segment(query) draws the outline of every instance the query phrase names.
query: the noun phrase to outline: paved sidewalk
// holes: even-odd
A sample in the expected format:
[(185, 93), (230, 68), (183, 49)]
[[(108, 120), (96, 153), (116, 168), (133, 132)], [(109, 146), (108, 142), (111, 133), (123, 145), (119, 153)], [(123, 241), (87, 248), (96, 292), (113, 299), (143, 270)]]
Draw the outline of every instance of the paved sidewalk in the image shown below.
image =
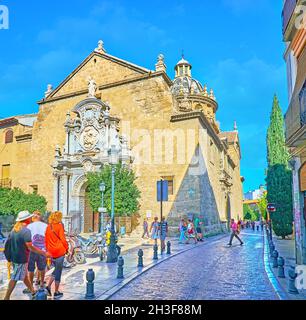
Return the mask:
[(176, 256), (143, 273), (134, 280), (112, 296), (110, 300), (196, 300), (278, 300), (279, 298), (273, 288), (265, 271), (264, 256), (263, 234), (260, 232), (254, 232), (247, 230), (240, 233), (244, 242), (244, 246), (240, 246), (239, 242), (235, 240), (232, 247), (227, 247), (228, 238), (216, 240), (212, 241)]
[[(192, 244), (187, 245), (179, 244), (177, 239), (169, 239), (172, 244), (172, 253), (170, 256), (164, 253), (162, 257), (159, 252), (159, 261), (153, 261), (153, 244), (144, 244), (139, 247), (128, 249), (131, 244), (127, 244), (123, 249), (128, 250), (122, 253), (125, 262), (124, 269), (125, 279), (117, 279), (117, 264), (108, 264), (104, 262), (100, 262), (98, 258), (87, 259), (89, 262), (84, 265), (79, 265), (73, 268), (64, 271), (62, 279), (62, 284), (60, 289), (64, 294), (64, 300), (84, 300), (86, 289), (86, 273), (89, 268), (93, 269), (96, 275), (95, 284), (95, 289), (96, 299), (106, 299), (111, 295), (124, 286), (131, 280), (137, 277), (149, 268), (154, 266), (174, 255), (203, 245), (202, 242), (196, 245)], [(22, 294), (24, 287), (23, 283), (18, 283), (17, 287), (12, 296), (12, 300), (28, 300), (30, 296)], [(144, 250), (144, 268), (140, 269), (137, 267), (138, 257), (137, 253), (140, 248)], [(204, 243), (216, 241), (228, 235), (223, 234), (206, 239)], [(0, 301), (4, 297), (6, 286), (5, 282), (2, 286), (0, 283)]]
[(288, 298), (292, 300), (306, 300), (306, 290), (299, 290), (300, 294), (296, 295), (289, 294), (288, 291), (288, 271), (291, 265), (295, 266), (296, 264), (295, 253), (295, 240), (283, 240), (275, 236), (273, 236), (273, 242), (275, 246), (277, 251), (279, 252), (279, 256), (284, 258), (285, 260), (285, 273), (286, 277), (285, 279), (281, 279), (277, 277), (278, 269), (276, 268), (272, 268), (272, 262), (270, 258), (270, 260), (271, 268), (280, 285), (282, 286), (283, 290), (287, 292)]

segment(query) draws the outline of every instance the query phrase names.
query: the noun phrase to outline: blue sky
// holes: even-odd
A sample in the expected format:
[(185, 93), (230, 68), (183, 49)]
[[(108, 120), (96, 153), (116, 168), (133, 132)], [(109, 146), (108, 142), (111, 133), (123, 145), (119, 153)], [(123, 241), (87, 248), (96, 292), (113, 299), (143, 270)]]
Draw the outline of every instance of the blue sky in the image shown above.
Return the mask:
[(213, 88), (219, 103), (218, 119), (221, 123), (222, 130), (232, 130), (234, 119), (238, 122), (242, 152), (242, 174), (246, 179), (244, 186), (245, 191), (256, 188), (264, 181), (264, 170), (266, 166), (266, 152), (265, 139), (274, 93), (277, 93), (284, 112), (287, 106), (286, 68), (283, 60), (284, 44), (282, 43), (281, 22), (282, 1), (268, 0), (225, 0), (213, 1), (209, 0), (169, 1), (132, 1), (76, 0), (72, 1), (0, 0), (0, 4), (8, 5), (10, 12), (10, 30), (0, 30), (0, 117), (37, 112), (38, 108), (36, 101), (41, 99), (48, 83), (57, 85), (96, 47), (98, 39), (103, 39), (106, 48), (109, 53), (153, 70), (159, 52), (165, 55), (169, 76), (173, 79), (175, 66), (184, 48), (185, 56), (193, 65), (193, 76), (201, 82)]

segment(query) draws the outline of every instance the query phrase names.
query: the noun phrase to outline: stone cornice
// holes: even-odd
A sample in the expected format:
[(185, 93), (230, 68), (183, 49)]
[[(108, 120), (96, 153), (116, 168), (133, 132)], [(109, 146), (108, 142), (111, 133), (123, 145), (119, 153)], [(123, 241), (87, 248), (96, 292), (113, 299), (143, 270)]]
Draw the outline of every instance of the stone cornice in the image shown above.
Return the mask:
[[(172, 81), (165, 72), (154, 72), (152, 73), (151, 73), (128, 79), (104, 85), (101, 85), (97, 88), (102, 91), (103, 90), (120, 86), (128, 84), (153, 78), (154, 77), (162, 77), (168, 85), (169, 89), (172, 84)], [(82, 95), (86, 95), (88, 93), (88, 89), (86, 88), (87, 89), (77, 91), (67, 94), (56, 97), (48, 97), (47, 99), (43, 99), (37, 102), (40, 106), (47, 103), (56, 101)]]
[(220, 151), (225, 150), (226, 150), (224, 143), (221, 140), (218, 135), (212, 127), (211, 125), (204, 115), (201, 111), (192, 111), (194, 112), (189, 112), (177, 114), (171, 116), (171, 122), (175, 122), (198, 118), (204, 125), (207, 129), (214, 140)]

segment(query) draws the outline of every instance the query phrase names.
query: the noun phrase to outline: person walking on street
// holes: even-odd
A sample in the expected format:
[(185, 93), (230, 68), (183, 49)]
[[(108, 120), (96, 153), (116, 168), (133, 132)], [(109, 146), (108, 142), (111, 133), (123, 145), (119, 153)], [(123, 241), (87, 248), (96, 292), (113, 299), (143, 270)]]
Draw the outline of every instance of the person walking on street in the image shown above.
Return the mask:
[(48, 284), (46, 288), (49, 296), (52, 296), (51, 289), (53, 282), (55, 282), (55, 291), (53, 296), (55, 300), (63, 297), (63, 293), (60, 292), (59, 289), (65, 256), (68, 251), (69, 246), (66, 240), (65, 235), (64, 227), (62, 223), (62, 212), (53, 212), (49, 218), (49, 225), (47, 226), (45, 239), (47, 251), (52, 255), (52, 260), (55, 267)]
[(147, 219), (144, 219), (143, 226), (143, 233), (142, 238), (143, 240), (145, 236), (148, 238), (150, 238), (149, 231), (149, 227)]
[(245, 244), (243, 242), (238, 235), (239, 233), (238, 229), (238, 225), (235, 221), (234, 219), (231, 219), (230, 227), (231, 229), (231, 233), (230, 240), (228, 244), (228, 246), (232, 246), (232, 242), (235, 236), (240, 242), (240, 246), (241, 245)]
[[(33, 246), (43, 251), (46, 251), (45, 246), (45, 237), (47, 226), (47, 224), (42, 222), (42, 214), (38, 211), (33, 212), (32, 222), (27, 228), (31, 231), (32, 241)], [(46, 258), (43, 256), (33, 252), (31, 252), (29, 258), (28, 268), (28, 272), (29, 280), (33, 286), (34, 275), (35, 269), (37, 266), (38, 274), (38, 279), (40, 287), (43, 288), (44, 286), (45, 275), (47, 264)], [(29, 293), (26, 288), (23, 293)]]
[(179, 240), (179, 244), (186, 243), (187, 238), (186, 237), (187, 226), (185, 220), (183, 219), (180, 221), (179, 228), (180, 235)]
[(187, 242), (189, 245), (189, 240), (192, 239), (193, 239), (195, 244), (197, 244), (197, 239), (195, 231), (193, 222), (190, 220), (188, 220), (188, 224), (187, 228), (188, 238)]
[(157, 241), (159, 237), (159, 233), (160, 229), (159, 231), (160, 226), (159, 225), (158, 218), (156, 217), (155, 216), (154, 220), (151, 225), (150, 230), (151, 235), (151, 239), (155, 241), (155, 245), (157, 245)]
[(253, 220), (251, 224), (252, 226), (252, 230), (255, 231), (255, 222)]
[(264, 231), (264, 221), (262, 220), (260, 221), (261, 231)]
[(258, 233), (260, 226), (260, 222), (258, 221), (255, 222), (256, 230)]
[(35, 298), (36, 292), (33, 287), (33, 286), (28, 277), (28, 263), (30, 251), (47, 258), (51, 257), (51, 255), (32, 245), (32, 240), (31, 231), (26, 227), (31, 223), (33, 214), (31, 214), (27, 211), (23, 211), (18, 214), (14, 227), (12, 231), (9, 236), (5, 245), (5, 255), (7, 259), (13, 266), (13, 271), (4, 300), (10, 300), (11, 295), (16, 286), (18, 281), (23, 281), (26, 286), (31, 294), (33, 299)]
[(166, 247), (165, 243), (168, 232), (168, 224), (164, 217), (163, 216), (160, 225), (160, 233), (161, 249), (163, 251), (165, 251)]

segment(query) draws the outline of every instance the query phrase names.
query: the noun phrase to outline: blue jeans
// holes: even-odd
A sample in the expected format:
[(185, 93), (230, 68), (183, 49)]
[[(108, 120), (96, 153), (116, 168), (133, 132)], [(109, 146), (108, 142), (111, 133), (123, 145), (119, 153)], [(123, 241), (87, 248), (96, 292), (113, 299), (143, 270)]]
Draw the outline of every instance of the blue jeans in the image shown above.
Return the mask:
[(42, 272), (43, 271), (45, 271), (47, 265), (46, 260), (47, 259), (43, 256), (33, 252), (30, 253), (30, 254), (28, 266), (28, 271), (32, 273), (35, 271), (35, 266), (37, 266), (37, 269)]
[(187, 240), (185, 235), (185, 231), (181, 231), (180, 234), (179, 242), (182, 242)]
[(63, 256), (52, 260), (55, 267), (54, 271), (53, 271), (52, 275), (54, 278), (56, 282), (60, 283), (61, 279), (61, 278), (65, 256)]

